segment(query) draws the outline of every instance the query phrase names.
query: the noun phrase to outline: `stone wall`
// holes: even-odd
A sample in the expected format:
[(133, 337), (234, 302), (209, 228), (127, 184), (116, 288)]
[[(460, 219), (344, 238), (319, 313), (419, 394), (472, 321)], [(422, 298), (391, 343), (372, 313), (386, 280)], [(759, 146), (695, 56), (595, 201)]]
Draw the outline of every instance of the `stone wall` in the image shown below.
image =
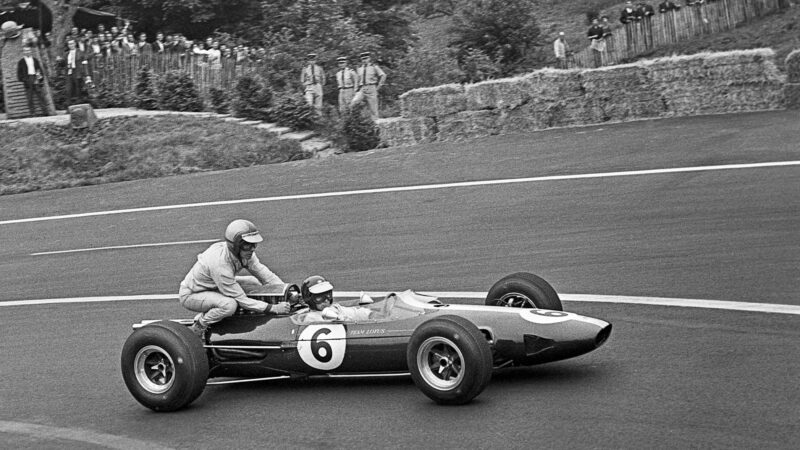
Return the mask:
[(396, 146), (437, 141), (449, 141), (516, 132), (525, 132), (555, 127), (650, 118), (774, 109), (783, 108), (793, 94), (800, 103), (800, 52), (793, 52), (797, 60), (796, 81), (786, 80), (776, 68), (774, 51), (769, 48), (662, 58), (595, 69), (577, 70), (544, 69), (521, 76), (466, 85), (454, 84), (412, 90), (400, 95), (401, 117), (377, 120), (383, 146)]

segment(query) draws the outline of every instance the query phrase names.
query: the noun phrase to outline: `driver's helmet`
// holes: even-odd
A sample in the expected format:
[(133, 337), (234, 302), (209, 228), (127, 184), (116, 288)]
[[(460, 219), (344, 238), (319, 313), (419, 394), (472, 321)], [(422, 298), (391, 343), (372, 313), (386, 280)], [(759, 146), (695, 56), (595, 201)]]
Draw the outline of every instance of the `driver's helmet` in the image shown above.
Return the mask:
[(244, 243), (256, 244), (264, 240), (253, 223), (247, 220), (242, 219), (238, 219), (231, 222), (227, 227), (225, 233), (225, 238), (231, 251), (238, 256), (242, 245)]
[(315, 275), (309, 277), (304, 280), (301, 286), (301, 294), (304, 302), (313, 310), (320, 311), (331, 304), (333, 300), (333, 285), (322, 276)]

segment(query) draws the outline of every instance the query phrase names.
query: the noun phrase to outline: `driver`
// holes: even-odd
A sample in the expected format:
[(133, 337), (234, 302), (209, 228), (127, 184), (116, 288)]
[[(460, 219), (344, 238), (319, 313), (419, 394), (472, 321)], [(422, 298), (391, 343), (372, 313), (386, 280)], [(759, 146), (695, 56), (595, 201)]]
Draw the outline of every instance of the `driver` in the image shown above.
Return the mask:
[[(179, 292), (179, 301), (182, 306), (192, 311), (198, 312), (191, 327), (192, 331), (202, 338), (208, 326), (234, 314), (238, 306), (248, 310), (277, 314), (289, 313), (289, 305), (285, 302), (271, 304), (247, 297), (241, 285), (284, 284), (281, 279), (260, 262), (254, 251), (258, 243), (264, 240), (253, 223), (247, 220), (237, 219), (228, 224), (225, 233), (225, 241), (215, 243), (202, 253), (198, 255), (197, 260), (180, 285)], [(236, 273), (245, 268), (254, 276), (244, 277), (237, 277)]]
[[(304, 280), (301, 286), (301, 293), (303, 301), (307, 304), (310, 310), (306, 319), (308, 321), (329, 320), (352, 321), (360, 321), (369, 319), (370, 315), (373, 311), (367, 308), (357, 306), (353, 307), (343, 306), (333, 302), (333, 285), (322, 276), (315, 275), (309, 277)], [(372, 303), (368, 296), (362, 296), (361, 303)]]

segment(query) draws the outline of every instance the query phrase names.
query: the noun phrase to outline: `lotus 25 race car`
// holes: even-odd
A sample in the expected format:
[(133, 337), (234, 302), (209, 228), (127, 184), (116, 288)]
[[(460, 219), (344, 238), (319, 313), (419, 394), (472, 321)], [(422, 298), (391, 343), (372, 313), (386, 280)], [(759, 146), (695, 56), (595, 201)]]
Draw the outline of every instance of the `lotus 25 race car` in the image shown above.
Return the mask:
[[(233, 316), (211, 326), (203, 341), (189, 329), (192, 319), (148, 320), (133, 325), (134, 330), (124, 344), (121, 357), (122, 376), (131, 394), (143, 405), (156, 411), (173, 411), (184, 407), (196, 399), (213, 379), (236, 381), (339, 375), (377, 375), (410, 373), (414, 383), (426, 395), (439, 404), (464, 404), (479, 395), (489, 382), (493, 371), (510, 366), (532, 365), (575, 357), (599, 348), (609, 337), (612, 325), (604, 321), (563, 311), (559, 296), (546, 280), (524, 271), (504, 277), (491, 287), (483, 305), (446, 304), (434, 297), (410, 291), (391, 293), (369, 305), (369, 319), (358, 321), (323, 320), (298, 307), (290, 314), (278, 316), (239, 311)], [(297, 298), (297, 285), (264, 286), (247, 295), (273, 303)]]

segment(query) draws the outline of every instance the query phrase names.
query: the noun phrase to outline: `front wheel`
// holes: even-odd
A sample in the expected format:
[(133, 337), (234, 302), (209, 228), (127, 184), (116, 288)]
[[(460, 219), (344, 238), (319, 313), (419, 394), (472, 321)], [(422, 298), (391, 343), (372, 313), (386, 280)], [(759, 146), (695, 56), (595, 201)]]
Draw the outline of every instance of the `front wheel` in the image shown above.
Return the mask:
[(485, 305), (525, 308), (532, 308), (562, 311), (563, 307), (560, 298), (552, 286), (545, 280), (531, 273), (519, 272), (505, 277), (494, 284), (490, 289), (485, 300)]
[(456, 316), (443, 316), (420, 325), (414, 332), (409, 342), (407, 352), (407, 362), (413, 381), (424, 394), (439, 404), (448, 405), (456, 405), (465, 404), (481, 393), (488, 384), (491, 378), (493, 360), (489, 344), (484, 336), (474, 324), (463, 318)]
[(193, 401), (203, 392), (209, 372), (208, 360), (201, 340), (185, 326), (171, 321), (159, 321), (135, 330), (128, 338), (123, 347), (121, 358), (121, 368), (124, 381), (134, 398), (143, 405), (155, 411), (173, 411), (183, 408)]

